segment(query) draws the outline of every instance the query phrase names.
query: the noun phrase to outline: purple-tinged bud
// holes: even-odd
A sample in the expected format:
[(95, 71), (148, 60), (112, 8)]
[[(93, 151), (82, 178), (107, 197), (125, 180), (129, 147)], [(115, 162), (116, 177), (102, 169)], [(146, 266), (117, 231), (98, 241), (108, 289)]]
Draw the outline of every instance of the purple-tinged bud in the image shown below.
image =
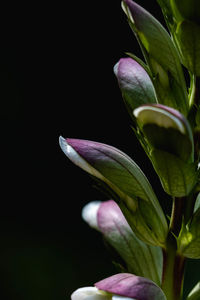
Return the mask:
[(60, 140), (60, 146), (69, 159), (84, 170), (106, 183), (109, 188), (112, 189), (117, 196), (118, 201), (120, 201), (120, 206), (128, 222), (138, 238), (149, 244), (164, 247), (168, 229), (166, 220), (157, 198), (149, 182), (144, 174), (138, 166), (126, 154), (115, 148), (101, 143), (90, 141), (74, 139), (65, 139), (61, 137)]
[(148, 74), (142, 66), (137, 62), (131, 58), (121, 58), (118, 63), (114, 67), (114, 72), (118, 80), (119, 86), (121, 90), (124, 101), (130, 114), (131, 114), (134, 109), (139, 106), (146, 103), (156, 103), (156, 96), (154, 88), (151, 80)]
[(154, 282), (145, 278), (137, 276), (127, 273), (120, 273), (105, 279), (96, 283), (94, 287), (85, 287), (77, 289), (71, 296), (71, 300), (137, 300), (167, 300), (161, 288), (157, 286)]
[(100, 290), (105, 291), (109, 293), (114, 294), (121, 296), (135, 299), (140, 300), (166, 300), (166, 298), (162, 290), (153, 282), (143, 277), (141, 277), (126, 273), (120, 273), (122, 274), (117, 274), (101, 281), (96, 283), (95, 286)]
[(112, 200), (103, 202), (97, 201), (90, 202), (83, 208), (82, 212), (82, 216), (85, 221), (92, 227), (101, 232), (107, 241), (118, 253), (126, 264), (126, 268), (128, 272), (135, 274), (139, 276), (145, 277), (152, 280), (160, 286), (161, 281), (162, 271), (162, 251), (160, 247), (151, 246), (146, 244), (139, 240), (131, 229), (118, 205)]

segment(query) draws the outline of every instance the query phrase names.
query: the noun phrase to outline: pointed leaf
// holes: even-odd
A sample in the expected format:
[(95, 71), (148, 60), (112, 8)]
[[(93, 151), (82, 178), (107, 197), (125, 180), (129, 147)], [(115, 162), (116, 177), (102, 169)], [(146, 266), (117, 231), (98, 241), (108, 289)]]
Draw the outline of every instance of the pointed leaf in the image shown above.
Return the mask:
[(156, 171), (161, 181), (163, 187), (166, 192), (170, 195), (176, 197), (181, 197), (189, 195), (189, 194), (194, 187), (197, 182), (197, 172), (195, 164), (191, 163), (186, 163), (182, 160), (176, 156), (167, 152), (159, 150), (153, 150), (151, 154), (153, 164)]
[(188, 103), (186, 85), (178, 53), (168, 33), (163, 27), (153, 16), (140, 6), (131, 0), (123, 0), (124, 9), (128, 16), (131, 26), (140, 42), (145, 57), (155, 79), (154, 81), (154, 85), (159, 103), (161, 103), (173, 107), (177, 109), (186, 115), (188, 111)]

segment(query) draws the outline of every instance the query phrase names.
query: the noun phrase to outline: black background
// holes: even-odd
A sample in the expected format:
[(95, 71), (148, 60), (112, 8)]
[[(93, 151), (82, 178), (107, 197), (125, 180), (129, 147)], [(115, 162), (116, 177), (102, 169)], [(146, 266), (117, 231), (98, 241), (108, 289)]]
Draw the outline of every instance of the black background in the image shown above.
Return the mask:
[[(116, 272), (109, 255), (104, 246), (100, 235), (88, 227), (81, 219), (81, 209), (88, 202), (94, 200), (103, 200), (108, 199), (93, 187), (93, 183), (87, 174), (73, 165), (60, 150), (58, 143), (58, 135), (93, 140), (113, 145), (130, 155), (141, 167), (161, 195), (161, 203), (165, 208), (171, 205), (164, 198), (159, 183), (130, 127), (130, 120), (124, 106), (113, 70), (114, 64), (129, 51), (142, 58), (139, 47), (128, 25), (119, 1), (73, 1), (67, 2), (23, 4), (2, 9), (0, 59), (0, 112), (2, 151), (1, 160), (1, 214), (0, 218), (1, 242), (1, 251), (0, 262), (3, 300), (55, 300), (69, 299), (72, 292), (80, 286), (87, 286)], [(147, 9), (163, 23), (163, 19), (156, 1), (138, 1)], [(198, 267), (196, 262), (190, 261), (193, 277), (186, 273), (187, 289), (198, 279)]]

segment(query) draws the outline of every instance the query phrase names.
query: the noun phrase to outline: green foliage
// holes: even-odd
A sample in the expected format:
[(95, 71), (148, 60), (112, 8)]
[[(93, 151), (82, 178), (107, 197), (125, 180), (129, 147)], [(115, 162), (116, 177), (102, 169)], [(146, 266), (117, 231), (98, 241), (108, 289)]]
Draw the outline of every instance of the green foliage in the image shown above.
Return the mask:
[(181, 197), (189, 195), (192, 190), (197, 182), (197, 176), (196, 165), (192, 163), (186, 163), (182, 160), (176, 156), (167, 152), (154, 149), (151, 154), (153, 164), (155, 169), (159, 176), (164, 189), (168, 194), (174, 197)]
[(173, 11), (174, 14), (176, 18), (181, 18), (193, 21), (194, 22), (200, 23), (200, 11), (199, 0), (170, 0)]
[(191, 221), (187, 226), (183, 226), (182, 230), (178, 239), (178, 251), (180, 251), (180, 253), (186, 257), (194, 259), (200, 259), (200, 207), (194, 214)]
[(193, 74), (200, 76), (200, 25), (190, 22), (192, 21), (185, 20), (181, 22), (180, 22), (177, 27), (176, 34), (177, 43), (179, 47), (179, 49), (184, 66)]

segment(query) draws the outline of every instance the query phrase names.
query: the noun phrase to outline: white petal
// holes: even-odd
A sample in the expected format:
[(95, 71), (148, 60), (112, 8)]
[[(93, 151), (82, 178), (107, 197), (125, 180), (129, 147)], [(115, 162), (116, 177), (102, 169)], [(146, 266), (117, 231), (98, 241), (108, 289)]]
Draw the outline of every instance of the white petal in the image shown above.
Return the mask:
[(118, 73), (119, 62), (115, 64), (113, 70), (115, 75), (116, 75), (117, 77)]
[(110, 300), (111, 298), (100, 291), (95, 287), (83, 287), (85, 288), (80, 288), (75, 291), (71, 296), (71, 300)]
[(112, 296), (112, 300), (136, 300), (134, 298), (130, 298), (121, 296)]
[(89, 173), (91, 173), (90, 169), (90, 165), (72, 148), (67, 142), (67, 140), (60, 136), (59, 139), (59, 143), (61, 148), (68, 158), (74, 163), (78, 166), (82, 168)]
[(61, 136), (59, 138), (59, 143), (62, 150), (65, 154), (73, 163), (81, 168), (90, 174), (100, 179), (101, 179), (104, 177), (95, 169), (74, 150), (72, 146), (67, 143), (67, 142), (68, 141)]
[(83, 220), (89, 224), (92, 228), (99, 230), (98, 226), (97, 215), (98, 210), (101, 204), (101, 201), (92, 201), (83, 207), (82, 212), (82, 216)]
[[(176, 117), (171, 114), (167, 111), (163, 109), (157, 107), (149, 106), (145, 106), (143, 107), (139, 107), (134, 110), (133, 113), (136, 118), (138, 118), (140, 114), (140, 118), (142, 118), (142, 122), (148, 121), (148, 123), (154, 123), (160, 125), (158, 126), (163, 126), (167, 128), (170, 127), (176, 128), (177, 129), (182, 133), (184, 134), (185, 132), (185, 128), (181, 121)], [(151, 111), (151, 114), (148, 112)]]

